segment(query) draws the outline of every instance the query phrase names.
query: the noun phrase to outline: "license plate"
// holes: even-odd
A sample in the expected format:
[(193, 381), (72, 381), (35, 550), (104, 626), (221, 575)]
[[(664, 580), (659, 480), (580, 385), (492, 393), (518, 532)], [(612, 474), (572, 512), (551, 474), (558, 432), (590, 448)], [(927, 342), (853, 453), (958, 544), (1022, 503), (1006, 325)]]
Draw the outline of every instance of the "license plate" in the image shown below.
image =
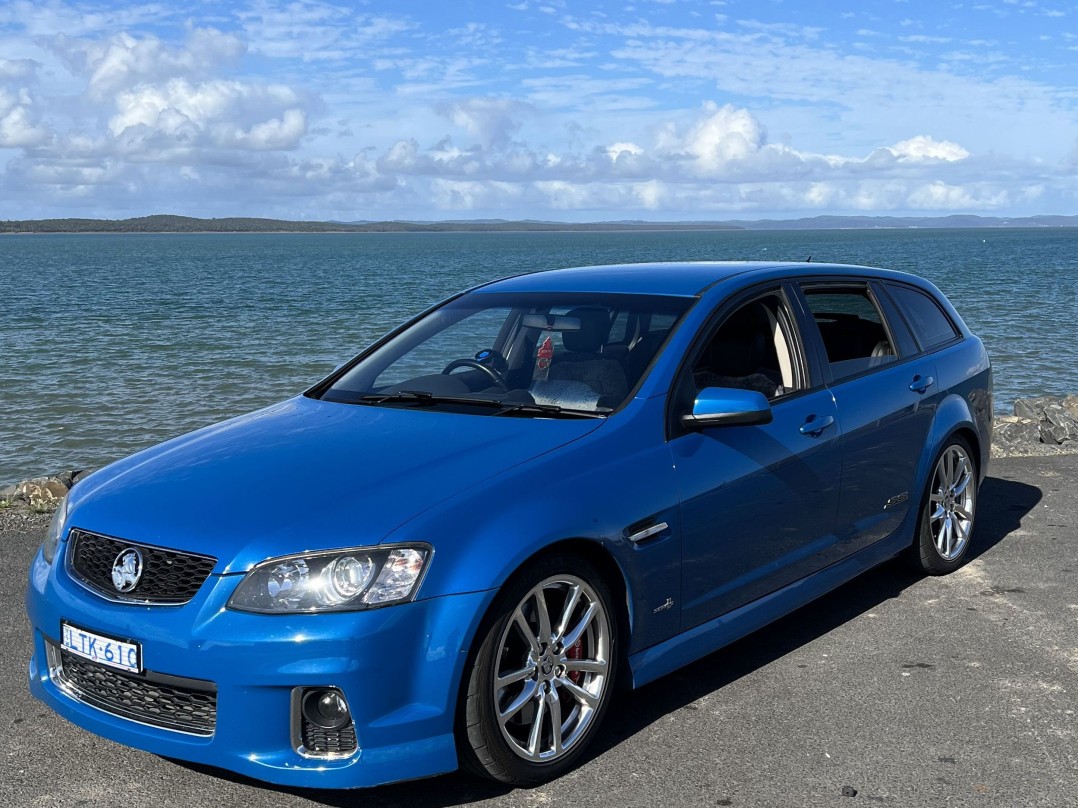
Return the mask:
[(140, 648), (137, 643), (126, 642), (87, 631), (65, 623), (61, 623), (62, 633), (62, 647), (71, 653), (102, 665), (134, 673), (141, 672), (141, 657)]

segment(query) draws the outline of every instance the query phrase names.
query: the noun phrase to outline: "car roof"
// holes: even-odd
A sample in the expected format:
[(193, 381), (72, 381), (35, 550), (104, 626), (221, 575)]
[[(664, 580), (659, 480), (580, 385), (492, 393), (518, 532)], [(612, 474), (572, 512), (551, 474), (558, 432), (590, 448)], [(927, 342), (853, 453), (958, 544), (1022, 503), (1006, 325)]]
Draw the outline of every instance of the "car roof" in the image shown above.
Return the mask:
[(754, 281), (780, 277), (821, 276), (843, 276), (888, 278), (909, 281), (917, 277), (907, 273), (859, 266), (803, 262), (704, 261), (698, 262), (672, 262), (632, 263), (545, 270), (495, 281), (472, 290), (487, 293), (516, 292), (567, 292), (645, 294), (694, 297), (716, 284), (734, 277), (751, 276)]

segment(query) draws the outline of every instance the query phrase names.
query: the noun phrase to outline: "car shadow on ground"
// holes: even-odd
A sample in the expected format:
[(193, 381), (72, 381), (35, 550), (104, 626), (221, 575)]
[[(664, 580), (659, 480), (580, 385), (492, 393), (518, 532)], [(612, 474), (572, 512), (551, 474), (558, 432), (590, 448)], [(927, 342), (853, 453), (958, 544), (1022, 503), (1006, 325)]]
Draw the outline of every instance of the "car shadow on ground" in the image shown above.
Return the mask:
[[(601, 731), (585, 757), (585, 762), (611, 750), (658, 720), (776, 660), (895, 597), (923, 578), (900, 558), (869, 571), (806, 606), (739, 641), (640, 690), (618, 693)], [(369, 806), (373, 808), (441, 808), (495, 798), (509, 792), (511, 788), (459, 773), (423, 780), (356, 791), (279, 788), (214, 768), (175, 761), (179, 765), (238, 783), (289, 794), (328, 806)], [(1043, 494), (1037, 487), (989, 476), (979, 492), (978, 519), (969, 561), (989, 552), (1019, 526), (1021, 519), (1039, 503)]]

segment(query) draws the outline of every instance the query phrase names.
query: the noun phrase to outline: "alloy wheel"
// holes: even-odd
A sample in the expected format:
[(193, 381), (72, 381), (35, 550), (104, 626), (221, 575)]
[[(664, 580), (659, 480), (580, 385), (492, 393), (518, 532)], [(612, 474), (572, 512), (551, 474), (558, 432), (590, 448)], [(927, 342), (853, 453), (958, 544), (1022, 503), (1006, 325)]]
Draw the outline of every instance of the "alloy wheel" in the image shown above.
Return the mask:
[(932, 540), (938, 554), (944, 561), (952, 561), (962, 556), (972, 532), (976, 501), (975, 468), (966, 450), (961, 445), (953, 444), (946, 448), (938, 460), (931, 485), (927, 517)]
[(598, 714), (610, 680), (611, 619), (594, 589), (585, 581), (573, 575), (563, 574), (545, 579), (530, 590), (514, 609), (498, 640), (492, 685), (496, 718), (501, 734), (514, 754), (531, 763), (552, 763), (570, 752), (585, 735)]

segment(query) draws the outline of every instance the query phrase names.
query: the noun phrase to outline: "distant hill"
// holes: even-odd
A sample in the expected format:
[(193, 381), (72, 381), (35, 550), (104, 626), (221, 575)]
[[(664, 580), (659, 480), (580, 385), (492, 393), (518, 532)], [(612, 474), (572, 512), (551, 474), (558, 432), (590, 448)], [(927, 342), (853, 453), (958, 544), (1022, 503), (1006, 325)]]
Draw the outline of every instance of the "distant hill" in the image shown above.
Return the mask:
[(153, 215), (120, 220), (67, 218), (38, 220), (0, 221), (0, 233), (289, 233), (372, 232), (550, 232), (566, 231), (599, 232), (653, 230), (682, 231), (868, 229), (1045, 228), (1078, 227), (1078, 216), (1048, 215), (1015, 218), (956, 215), (941, 217), (843, 216), (822, 216), (794, 219), (652, 222), (637, 220), (577, 223), (530, 220), (515, 221), (495, 219), (432, 221), (300, 221), (239, 217), (205, 219), (171, 215)]
[(669, 223), (571, 223), (494, 220), (464, 221), (434, 221), (426, 222), (404, 221), (361, 222), (297, 221), (238, 217), (206, 219), (169, 215), (154, 215), (121, 220), (63, 219), (0, 221), (0, 233), (265, 233), (396, 232), (486, 232), (509, 231), (616, 231), (650, 229), (655, 230), (724, 230), (736, 228), (717, 222)]
[(838, 216), (823, 215), (815, 217), (789, 220), (743, 220), (725, 221), (724, 224), (751, 230), (867, 229), (900, 229), (921, 228), (930, 229), (989, 228), (1015, 228), (1078, 227), (1078, 216), (1046, 215), (1027, 217), (990, 217), (974, 215), (953, 215), (942, 217)]

